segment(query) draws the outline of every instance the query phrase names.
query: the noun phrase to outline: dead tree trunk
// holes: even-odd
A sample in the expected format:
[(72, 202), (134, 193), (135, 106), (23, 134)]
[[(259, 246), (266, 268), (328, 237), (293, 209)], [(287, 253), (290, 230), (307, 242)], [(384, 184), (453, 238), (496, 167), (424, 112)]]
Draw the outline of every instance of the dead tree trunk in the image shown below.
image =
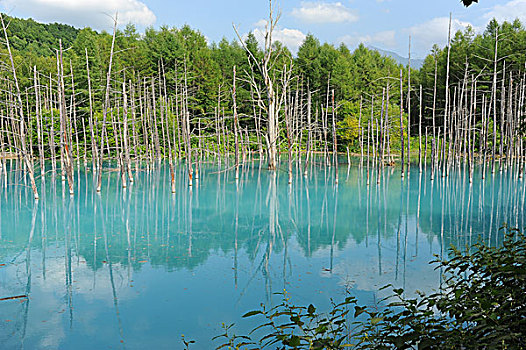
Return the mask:
[(308, 90), (307, 97), (307, 133), (308, 131), (306, 150), (306, 156), (304, 170), (304, 176), (306, 177), (307, 175), (308, 167), (312, 141), (312, 136), (311, 115), (311, 94), (310, 90)]
[(133, 174), (132, 174), (129, 148), (128, 139), (128, 99), (126, 89), (126, 84), (125, 79), (122, 84), (123, 94), (123, 137), (124, 159), (124, 168), (125, 173), (127, 173), (130, 183), (134, 182)]
[[(290, 80), (290, 73), (282, 75), (287, 78), (279, 82), (272, 72), (279, 54), (275, 54), (273, 42), (273, 33), (280, 18), (280, 12), (275, 16), (272, 0), (269, 0), (269, 19), (266, 25), (265, 34), (265, 41), (262, 61), (258, 60), (248, 48), (234, 25), (234, 29), (241, 44), (247, 53), (251, 66), (255, 66), (263, 78), (263, 86), (257, 81), (253, 73), (248, 77), (251, 85), (256, 94), (257, 102), (261, 110), (265, 112), (267, 116), (267, 131), (265, 138), (267, 144), (268, 164), (269, 170), (275, 170), (277, 165), (279, 125), (279, 113), (283, 105), (285, 96), (284, 93)], [(292, 69), (292, 64), (285, 68), (290, 72)]]
[(234, 126), (235, 146), (235, 180), (239, 179), (239, 142), (238, 117), (237, 113), (236, 92), (236, 65), (233, 68), (233, 87), (232, 91), (233, 107)]
[(42, 117), (40, 96), (40, 92), (38, 84), (37, 71), (36, 66), (34, 66), (34, 80), (35, 98), (36, 100), (35, 105), (36, 109), (37, 131), (37, 139), (39, 152), (40, 166), (41, 176), (44, 180), (45, 169), (44, 154), (44, 148), (42, 130), (42, 123), (41, 121)]
[(448, 46), (447, 55), (446, 72), (445, 95), (445, 106), (444, 110), (443, 131), (442, 156), (443, 168), (442, 177), (446, 176), (447, 172), (447, 167), (446, 154), (445, 150), (447, 142), (447, 123), (449, 115), (449, 82), (450, 62), (451, 40), (451, 12), (450, 14), (448, 36)]
[(92, 157), (93, 171), (95, 171), (95, 167), (98, 162), (98, 152), (96, 144), (95, 135), (95, 130), (93, 111), (93, 105), (91, 85), (90, 71), (89, 66), (89, 62), (87, 48), (85, 48), (86, 62), (87, 79), (88, 87), (89, 109), (89, 122), (91, 142), (92, 153)]
[(22, 155), (30, 180), (31, 185), (34, 195), (34, 199), (39, 199), (39, 195), (35, 180), (34, 175), (33, 163), (27, 148), (26, 143), (25, 119), (22, 100), (13, 57), (10, 46), (9, 39), (7, 33), (7, 29), (4, 22), (2, 14), (0, 12), (0, 21), (2, 22), (2, 26), (4, 34), (5, 42), (9, 56), (11, 65), (10, 66), (16, 90), (15, 91), (17, 100), (16, 104), (18, 108), (18, 117), (20, 118), (19, 125), (19, 133), (21, 148)]
[(335, 184), (338, 184), (339, 180), (338, 165), (337, 142), (336, 127), (336, 123), (335, 119), (336, 119), (335, 97), (335, 95), (334, 90), (332, 90), (332, 123), (333, 145), (333, 161), (335, 169)]
[(61, 40), (59, 40), (59, 52), (57, 56), (58, 83), (58, 90), (59, 94), (58, 98), (59, 102), (59, 107), (61, 130), (61, 144), (62, 156), (64, 161), (63, 165), (67, 176), (70, 196), (74, 194), (73, 171), (72, 156), (69, 142), (70, 138), (68, 134), (68, 119), (66, 107), (66, 102), (64, 84), (64, 76), (62, 48)]
[(421, 174), (422, 170), (422, 147), (421, 143), (422, 139), (421, 131), (422, 125), (422, 103), (423, 105), (422, 96), (422, 85), (420, 85), (419, 98), (419, 171)]
[(111, 83), (111, 78), (112, 66), (114, 51), (116, 33), (117, 21), (117, 17), (115, 17), (114, 22), (112, 41), (110, 53), (109, 64), (107, 73), (106, 78), (105, 99), (103, 105), (103, 116), (101, 138), (101, 144), (99, 156), (99, 160), (97, 184), (97, 192), (101, 192), (102, 175), (103, 167), (104, 146), (106, 130), (107, 114), (109, 108), (109, 104)]
[(405, 165), (404, 160), (404, 150), (405, 152), (404, 143), (404, 137), (403, 116), (403, 71), (401, 68), (400, 73), (400, 129), (401, 151), (401, 176), (404, 177), (404, 169)]

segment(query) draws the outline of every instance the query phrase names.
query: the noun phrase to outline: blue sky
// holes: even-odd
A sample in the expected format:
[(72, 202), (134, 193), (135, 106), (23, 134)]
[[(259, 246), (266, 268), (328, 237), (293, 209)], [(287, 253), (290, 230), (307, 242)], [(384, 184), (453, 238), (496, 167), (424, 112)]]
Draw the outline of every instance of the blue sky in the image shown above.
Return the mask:
[[(275, 36), (295, 52), (307, 33), (313, 34), (322, 41), (338, 45), (343, 42), (353, 49), (359, 42), (392, 51), (407, 57), (409, 36), (412, 36), (412, 57), (424, 57), (434, 43), (444, 46), (447, 40), (447, 34), (449, 13), (452, 13), (454, 30), (470, 25), (477, 31), (483, 31), (489, 20), (494, 17), (500, 20), (512, 20), (519, 17), (526, 24), (526, 0), (481, 0), (467, 9), (463, 7), (459, 0), (352, 0), (328, 1), (274, 0), (276, 7), (282, 13)], [(111, 30), (111, 15), (118, 11), (121, 24), (134, 23), (141, 31), (148, 26), (158, 27), (164, 25), (180, 27), (186, 23), (200, 31), (211, 41), (218, 41), (225, 37), (229, 39), (236, 38), (232, 24), (237, 26), (241, 35), (253, 30), (258, 37), (262, 37), (264, 21), (268, 16), (268, 0), (195, 0), (191, 1), (175, 0), (170, 1), (160, 0), (3, 0), (0, 4), (2, 10), (12, 15), (24, 18), (30, 17), (43, 22), (63, 22), (79, 27), (89, 26), (99, 30)]]

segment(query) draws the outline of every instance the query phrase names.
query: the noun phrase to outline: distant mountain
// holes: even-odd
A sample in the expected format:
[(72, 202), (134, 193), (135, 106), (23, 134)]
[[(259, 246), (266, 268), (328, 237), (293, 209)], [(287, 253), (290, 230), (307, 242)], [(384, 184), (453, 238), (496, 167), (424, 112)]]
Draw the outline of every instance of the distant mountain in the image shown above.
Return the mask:
[[(381, 55), (393, 58), (396, 62), (405, 66), (408, 64), (408, 58), (404, 57), (401, 56), (396, 53), (391, 51), (385, 50), (372, 46), (368, 46), (369, 49), (378, 51)], [(425, 59), (415, 58), (411, 58), (411, 67), (415, 69), (419, 69), (423, 66), (424, 60)]]

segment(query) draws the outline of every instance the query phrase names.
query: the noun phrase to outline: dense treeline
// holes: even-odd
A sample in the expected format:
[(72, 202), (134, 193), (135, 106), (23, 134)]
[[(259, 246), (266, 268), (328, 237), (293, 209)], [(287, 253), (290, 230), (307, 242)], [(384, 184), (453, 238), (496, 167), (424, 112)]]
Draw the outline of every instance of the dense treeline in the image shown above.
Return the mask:
[[(224, 39), (217, 43), (208, 43), (202, 33), (187, 26), (179, 28), (163, 27), (158, 29), (148, 28), (144, 34), (139, 33), (132, 24), (117, 32), (113, 65), (115, 90), (121, 90), (117, 81), (130, 80), (136, 82), (147, 77), (159, 78), (161, 70), (165, 77), (168, 95), (174, 94), (176, 84), (182, 81), (185, 69), (190, 98), (189, 105), (192, 116), (204, 118), (213, 114), (219, 100), (226, 114), (232, 114), (232, 102), (231, 93), (233, 78), (233, 67), (237, 66), (237, 108), (240, 116), (252, 116), (254, 112), (250, 88), (246, 81), (245, 75), (252, 72), (245, 50), (237, 39), (230, 41)], [(64, 65), (67, 94), (71, 94), (71, 82), (70, 60), (75, 84), (76, 106), (80, 111), (88, 108), (88, 89), (86, 69), (86, 49), (88, 54), (96, 110), (102, 108), (105, 80), (108, 67), (112, 35), (106, 32), (99, 33), (89, 28), (79, 29), (59, 24), (40, 24), (30, 20), (8, 18), (10, 23), (8, 31), (22, 87), (29, 95), (33, 86), (33, 69), (35, 65), (41, 77), (41, 84), (50, 84), (43, 79), (56, 80), (57, 73), (56, 54), (61, 38), (64, 51)], [(376, 51), (360, 45), (353, 53), (343, 44), (338, 47), (322, 42), (309, 34), (295, 57), (279, 42), (274, 43), (276, 53), (281, 56), (279, 65), (292, 62), (295, 76), (299, 77), (294, 85), (302, 85), (302, 89), (315, 92), (313, 98), (319, 105), (325, 105), (328, 87), (335, 90), (337, 101), (346, 101), (338, 118), (342, 120), (358, 108), (360, 97), (375, 94), (384, 86), (387, 77), (398, 78), (401, 67), (391, 58), (382, 56)], [(263, 53), (253, 34), (249, 34), (244, 40), (247, 47), (257, 57), (261, 57)], [(254, 122), (242, 117), (241, 122), (249, 124)]]
[[(526, 31), (522, 23), (517, 19), (513, 23), (507, 22), (500, 24), (494, 18), (488, 24), (484, 32), (480, 34), (476, 34), (472, 27), (468, 27), (463, 31), (456, 32), (451, 39), (450, 66), (450, 87), (463, 83), (465, 79), (470, 80), (473, 76), (477, 81), (479, 90), (491, 91), (493, 82), (493, 75), (496, 71), (497, 80), (497, 94), (500, 98), (502, 86), (509, 84), (509, 79), (520, 80), (524, 71), (524, 66), (526, 62)], [(424, 86), (426, 99), (425, 105), (428, 109), (432, 107), (432, 95), (436, 71), (437, 79), (437, 98), (442, 102), (437, 105), (443, 108), (446, 88), (447, 47), (442, 49), (435, 45), (427, 57), (418, 75), (419, 82)], [(494, 66), (496, 56), (496, 70)]]
[[(494, 172), (496, 159), (522, 159), (523, 141), (519, 133), (524, 112), (524, 76), (526, 31), (520, 21), (498, 23), (493, 19), (482, 34), (476, 34), (471, 27), (449, 35), (448, 45), (442, 49), (435, 45), (420, 70), (414, 70), (360, 44), (353, 52), (343, 44), (336, 47), (308, 35), (295, 56), (280, 42), (270, 40), (277, 18), (272, 15), (272, 2), (265, 44), (261, 45), (252, 33), (238, 40), (208, 43), (204, 35), (191, 27), (148, 29), (142, 35), (132, 24), (109, 33), (57, 24), (44, 24), (5, 16), (2, 81), (2, 99), (5, 104), (0, 126), (3, 132), (1, 152), (21, 153), (31, 174), (31, 159), (39, 156), (42, 175), (45, 169), (44, 159), (51, 159), (54, 173), (60, 155), (61, 176), (71, 178), (72, 159), (91, 158), (100, 170), (104, 158), (118, 159), (123, 174), (132, 180), (132, 167), (139, 168), (141, 162), (164, 158), (174, 161), (185, 157), (189, 163), (189, 177), (193, 172), (192, 160), (207, 155), (235, 154), (235, 168), (254, 152), (267, 156), (270, 169), (275, 169), (278, 152), (288, 153), (290, 177), (292, 157), (306, 151), (306, 163), (312, 151), (324, 151), (328, 165), (332, 153), (334, 162), (338, 151), (357, 151), (381, 165), (394, 163), (396, 154), (401, 154), (402, 163), (418, 150), (419, 165), (429, 158), (435, 165), (442, 164), (445, 177), (449, 166), (463, 159), (472, 171), (476, 153), (480, 162), (491, 160)], [(522, 174), (522, 162), (516, 163)]]
[[(227, 109), (231, 109), (231, 99), (227, 97), (233, 80), (232, 67), (237, 66), (239, 72), (250, 72), (246, 52), (236, 39), (229, 42), (226, 38), (217, 43), (208, 43), (203, 34), (187, 25), (180, 28), (162, 27), (157, 30), (149, 28), (141, 35), (132, 24), (117, 32), (114, 65), (116, 74), (134, 80), (158, 75), (161, 67), (165, 72), (168, 85), (174, 85), (177, 72), (181, 73), (186, 65), (189, 84), (192, 88), (192, 112), (212, 115), (221, 94), (225, 97), (222, 102)], [(321, 42), (309, 33), (294, 58), (288, 49), (278, 42), (274, 43), (284, 56), (283, 62), (292, 58), (295, 71), (303, 85), (316, 92), (317, 101), (323, 104), (328, 86), (335, 91), (343, 111), (338, 117), (341, 121), (347, 116), (356, 114), (360, 98), (380, 93), (389, 78), (398, 78), (400, 69), (404, 70), (404, 84), (407, 84), (407, 67), (401, 67), (392, 58), (382, 56), (376, 51), (360, 45), (352, 52), (342, 43), (339, 47)], [(99, 33), (89, 28), (79, 29), (63, 24), (43, 24), (30, 20), (5, 17), (9, 24), (8, 30), (22, 86), (26, 89), (32, 88), (33, 69), (35, 65), (42, 76), (57, 76), (56, 57), (60, 39), (65, 50), (64, 59), (72, 63), (76, 92), (81, 97), (76, 101), (78, 108), (87, 107), (87, 93), (85, 49), (88, 53), (93, 87), (104, 86), (111, 44), (111, 34), (104, 32)], [(508, 81), (509, 77), (522, 72), (526, 58), (526, 31), (520, 21), (498, 23), (493, 19), (482, 34), (478, 34), (470, 27), (453, 35), (451, 42), (450, 73), (450, 85), (460, 83), (467, 75), (481, 75), (479, 88), (491, 90), (496, 33), (498, 32), (498, 79)], [(420, 71), (412, 71), (413, 116), (418, 114), (418, 84), (424, 85), (424, 125), (431, 125), (430, 119), (436, 70), (436, 109), (444, 107), (447, 57), (447, 47), (441, 48), (435, 45)], [(250, 87), (240, 81), (238, 85), (238, 106), (241, 114), (249, 115), (253, 114), (250, 98)], [(254, 35), (250, 34), (245, 39), (248, 48), (258, 55), (262, 54)], [(103, 90), (94, 88), (94, 103), (101, 106)], [(399, 96), (393, 88), (393, 104), (399, 105)], [(65, 64), (66, 75), (70, 75), (69, 64)]]
[[(121, 51), (115, 57), (114, 64), (118, 71), (127, 74), (130, 78), (145, 77), (157, 74), (162, 60), (168, 80), (173, 79), (179, 63), (179, 72), (185, 59), (192, 83), (199, 87), (201, 94), (209, 97), (198, 96), (196, 102), (204, 110), (216, 100), (218, 84), (223, 84), (226, 90), (232, 82), (232, 66), (237, 65), (238, 71), (249, 70), (245, 51), (236, 39), (230, 42), (226, 38), (217, 43), (208, 43), (204, 35), (188, 26), (177, 28), (163, 26), (158, 30), (149, 27), (144, 34), (139, 33), (133, 25), (129, 25), (117, 32), (116, 43), (116, 51)], [(88, 50), (94, 85), (103, 84), (107, 67), (111, 41), (111, 33), (104, 32), (99, 33), (89, 28), (78, 29), (62, 24), (42, 24), (29, 20), (5, 17), (10, 21), (8, 32), (16, 60), (20, 62), (26, 87), (31, 87), (32, 69), (36, 65), (42, 75), (51, 73), (56, 75), (56, 52), (61, 38), (64, 49), (69, 48), (64, 54), (66, 60), (72, 59), (74, 75), (82, 78), (85, 74), (85, 48)], [(363, 93), (372, 93), (381, 83), (377, 81), (390, 75), (397, 77), (400, 67), (392, 58), (382, 56), (376, 51), (361, 45), (353, 53), (342, 43), (338, 48), (326, 43), (322, 44), (312, 35), (308, 35), (294, 60), (295, 69), (310, 86), (312, 90), (326, 91), (329, 78), (341, 99), (357, 98)], [(245, 40), (247, 45), (257, 56), (262, 54), (254, 34), (249, 34)], [(286, 58), (292, 58), (292, 53), (277, 41), (275, 44)], [(86, 89), (81, 78), (77, 82), (79, 92)]]

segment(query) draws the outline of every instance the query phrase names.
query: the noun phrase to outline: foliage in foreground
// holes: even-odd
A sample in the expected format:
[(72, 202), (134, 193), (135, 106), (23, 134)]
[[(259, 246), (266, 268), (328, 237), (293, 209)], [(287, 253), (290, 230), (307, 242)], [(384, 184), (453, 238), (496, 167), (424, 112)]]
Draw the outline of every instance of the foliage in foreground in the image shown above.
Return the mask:
[(405, 298), (403, 289), (393, 289), (393, 295), (381, 301), (378, 307), (359, 307), (355, 298), (350, 296), (340, 303), (333, 303), (332, 311), (320, 314), (312, 304), (307, 307), (291, 305), (286, 291), (281, 304), (268, 310), (264, 305), (258, 310), (248, 312), (242, 317), (261, 317), (260, 324), (247, 335), (237, 335), (233, 333), (233, 325), (224, 327), (224, 334), (217, 336), (223, 343), (217, 348), (242, 349), (410, 349), (526, 349), (526, 243), (524, 234), (510, 228), (506, 233), (501, 247), (490, 247), (480, 241), (465, 252), (451, 247), (449, 260), (431, 262), (444, 273), (445, 284), (439, 292), (429, 295), (420, 294), (417, 299)]

